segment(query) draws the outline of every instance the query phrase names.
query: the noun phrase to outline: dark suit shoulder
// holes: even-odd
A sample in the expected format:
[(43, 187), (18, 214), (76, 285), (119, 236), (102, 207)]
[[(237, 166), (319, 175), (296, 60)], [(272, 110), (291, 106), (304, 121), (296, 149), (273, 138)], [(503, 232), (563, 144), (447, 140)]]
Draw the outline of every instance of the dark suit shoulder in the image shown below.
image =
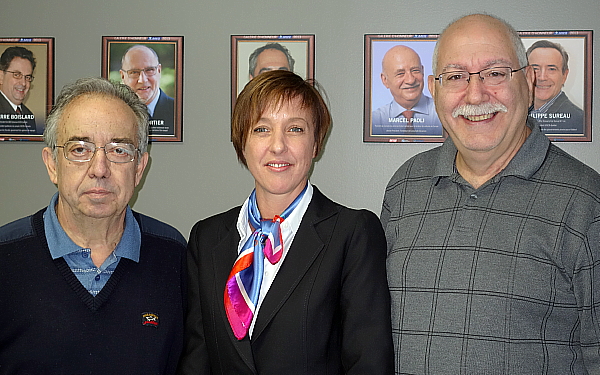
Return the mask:
[(174, 98), (173, 98), (169, 96), (161, 89), (160, 90), (159, 101), (162, 101), (172, 103), (174, 102)]
[[(380, 221), (376, 214), (369, 210), (365, 209), (356, 209), (350, 208), (333, 201), (327, 197), (315, 186), (313, 186), (314, 189), (311, 203), (314, 207), (315, 218), (313, 220), (316, 224), (319, 220), (323, 220), (334, 215), (338, 216), (338, 221), (343, 227), (352, 228), (356, 226), (371, 228), (381, 227)], [(309, 205), (308, 216), (312, 211)]]
[(14, 113), (14, 109), (13, 108), (6, 98), (0, 92), (0, 113)]
[(208, 232), (212, 233), (211, 238), (216, 234), (220, 233), (224, 230), (228, 232), (232, 227), (235, 228), (236, 223), (241, 207), (240, 205), (229, 210), (198, 221), (192, 228), (190, 236), (190, 241), (194, 238), (198, 238), (202, 236), (202, 234)]
[(33, 114), (31, 110), (24, 104), (22, 103), (21, 105), (23, 115), (24, 114)]

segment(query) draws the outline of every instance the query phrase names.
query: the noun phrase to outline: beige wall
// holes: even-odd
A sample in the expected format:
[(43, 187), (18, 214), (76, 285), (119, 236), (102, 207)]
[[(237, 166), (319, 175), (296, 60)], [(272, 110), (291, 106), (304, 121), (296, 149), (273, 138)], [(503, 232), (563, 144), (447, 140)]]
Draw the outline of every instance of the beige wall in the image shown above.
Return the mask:
[[(226, 0), (216, 1), (160, 1), (109, 0), (92, 2), (76, 0), (21, 0), (11, 16), (3, 17), (0, 32), (1, 37), (33, 36), (52, 36), (56, 38), (56, 93), (66, 84), (82, 76), (100, 76), (101, 40), (102, 35), (184, 35), (184, 143), (154, 143), (150, 149), (152, 160), (141, 189), (133, 202), (134, 209), (163, 220), (175, 226), (187, 237), (193, 222), (242, 203), (253, 187), (252, 177), (237, 162), (229, 138), (230, 94), (229, 47), (230, 35), (316, 34), (316, 78), (327, 91), (334, 120), (333, 129), (322, 157), (315, 166), (311, 181), (332, 199), (352, 207), (367, 208), (379, 213), (384, 187), (397, 167), (414, 154), (435, 146), (419, 144), (366, 144), (362, 142), (363, 94), (363, 52), (364, 34), (439, 33), (452, 19), (467, 13), (488, 11), (504, 18), (519, 30), (537, 30), (600, 29), (600, 8), (597, 0), (579, 0), (566, 4), (561, 0), (511, 0), (403, 1), (399, 0), (351, 1), (330, 0), (321, 2), (301, 0), (290, 2), (267, 0), (252, 2)], [(0, 143), (0, 225), (32, 213), (45, 206), (56, 189), (49, 180), (41, 159), (42, 143)], [(600, 171), (599, 143), (600, 125), (600, 107), (594, 106), (593, 143), (562, 143), (558, 145)], [(594, 76), (599, 77), (600, 64), (595, 64)], [(600, 93), (600, 88), (596, 81), (593, 93)]]

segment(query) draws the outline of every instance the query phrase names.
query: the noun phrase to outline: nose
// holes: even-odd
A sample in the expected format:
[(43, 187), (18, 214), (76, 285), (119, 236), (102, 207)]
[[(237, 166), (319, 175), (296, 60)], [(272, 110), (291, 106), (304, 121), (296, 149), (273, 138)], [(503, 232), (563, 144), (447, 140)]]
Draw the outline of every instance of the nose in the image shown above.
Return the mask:
[(22, 74), (20, 78), (16, 80), (20, 83), (22, 82), (23, 85), (27, 85), (29, 83), (26, 78), (24, 74)]
[(486, 90), (481, 77), (477, 74), (471, 75), (467, 85), (465, 97), (466, 102), (470, 104), (477, 104), (482, 103), (486, 94)]
[(275, 154), (279, 154), (284, 152), (288, 149), (287, 148), (286, 140), (284, 131), (278, 130), (274, 130), (270, 140), (270, 151)]
[(141, 70), (139, 75), (138, 80), (139, 83), (143, 83), (143, 82), (147, 81), (147, 76), (145, 72), (145, 71)]
[(544, 68), (542, 68), (536, 71), (536, 78), (539, 80), (546, 80), (548, 75), (548, 73), (546, 69)]
[(415, 75), (414, 75), (410, 70), (405, 73), (404, 80), (405, 83), (410, 85), (414, 84), (414, 83), (416, 79)]
[(104, 147), (100, 148), (97, 148), (92, 158), (89, 162), (90, 163), (88, 171), (90, 178), (106, 178), (110, 177), (110, 166), (111, 162), (107, 158), (105, 152)]

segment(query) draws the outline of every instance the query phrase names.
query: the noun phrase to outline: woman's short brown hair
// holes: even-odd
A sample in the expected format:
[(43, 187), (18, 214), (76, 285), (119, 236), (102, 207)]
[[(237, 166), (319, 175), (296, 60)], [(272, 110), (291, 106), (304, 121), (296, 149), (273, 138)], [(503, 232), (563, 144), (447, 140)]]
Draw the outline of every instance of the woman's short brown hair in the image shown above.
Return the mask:
[(288, 102), (300, 98), (301, 108), (306, 108), (311, 114), (314, 124), (314, 133), (316, 149), (315, 155), (319, 154), (323, 146), (324, 140), (331, 124), (331, 116), (324, 99), (319, 92), (320, 88), (314, 80), (305, 80), (290, 71), (280, 70), (274, 70), (259, 74), (247, 84), (237, 98), (232, 117), (231, 128), (231, 138), (239, 160), (243, 165), (247, 166), (243, 153), (244, 147), (251, 129), (260, 119), (265, 110), (272, 106), (278, 106), (284, 102)]

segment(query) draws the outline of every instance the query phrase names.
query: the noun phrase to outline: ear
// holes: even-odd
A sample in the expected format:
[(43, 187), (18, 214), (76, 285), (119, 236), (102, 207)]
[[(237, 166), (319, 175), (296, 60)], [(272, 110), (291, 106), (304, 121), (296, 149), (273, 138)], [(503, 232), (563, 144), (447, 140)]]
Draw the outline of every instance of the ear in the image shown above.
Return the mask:
[(380, 74), (380, 75), (382, 82), (385, 87), (389, 89), (389, 85), (388, 84), (386, 75), (383, 73)]
[(124, 83), (125, 79), (126, 72), (125, 72), (122, 70), (120, 70), (121, 82)]
[(140, 156), (139, 161), (136, 166), (135, 179), (135, 186), (138, 186), (142, 178), (143, 174), (148, 162), (149, 156), (148, 152), (145, 152)]
[(433, 75), (429, 75), (428, 78), (428, 87), (429, 91), (434, 99), (436, 94), (435, 92), (436, 88), (434, 76)]
[(54, 160), (52, 148), (46, 147), (42, 150), (42, 158), (47, 170), (50, 180), (56, 185), (58, 184), (58, 180), (57, 165), (56, 161)]
[(160, 74), (161, 74), (162, 66), (161, 64), (158, 64), (157, 69), (157, 73)]
[(529, 105), (533, 102), (534, 94), (534, 88), (536, 76), (535, 78), (535, 72), (533, 68), (533, 66), (529, 65), (525, 68), (525, 76), (529, 91), (530, 101)]
[(565, 71), (562, 85), (564, 86), (565, 83), (567, 79), (569, 71), (569, 69), (566, 69)]

